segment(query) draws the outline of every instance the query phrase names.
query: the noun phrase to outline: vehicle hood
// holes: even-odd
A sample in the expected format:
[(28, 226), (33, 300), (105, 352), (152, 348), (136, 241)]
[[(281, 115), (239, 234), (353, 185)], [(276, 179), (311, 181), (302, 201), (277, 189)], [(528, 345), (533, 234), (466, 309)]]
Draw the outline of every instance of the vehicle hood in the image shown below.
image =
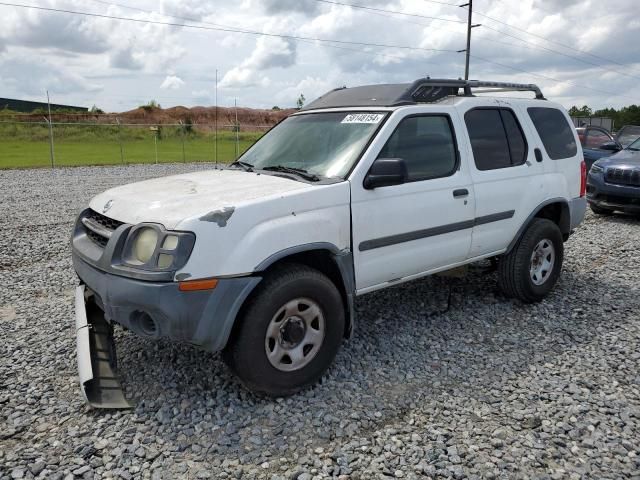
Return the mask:
[(217, 169), (159, 178), (125, 185), (108, 190), (92, 199), (89, 205), (92, 209), (111, 218), (134, 225), (141, 222), (160, 223), (168, 229), (175, 228), (178, 223), (187, 218), (214, 211), (234, 208), (241, 204), (272, 196), (278, 196), (291, 191), (314, 188), (309, 184), (291, 179), (262, 173), (246, 172), (241, 170)]
[(605, 168), (612, 167), (622, 168), (627, 167), (631, 168), (640, 166), (640, 151), (625, 149), (617, 153), (606, 158), (602, 158), (596, 162), (598, 166)]

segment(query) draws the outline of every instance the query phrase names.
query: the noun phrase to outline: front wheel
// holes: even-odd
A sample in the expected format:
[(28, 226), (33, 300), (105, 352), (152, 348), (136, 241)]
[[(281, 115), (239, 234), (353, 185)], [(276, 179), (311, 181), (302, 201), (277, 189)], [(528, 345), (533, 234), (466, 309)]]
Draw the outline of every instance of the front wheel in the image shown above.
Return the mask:
[(499, 264), (499, 286), (505, 295), (530, 303), (540, 301), (553, 289), (560, 275), (563, 260), (564, 246), (560, 229), (554, 222), (536, 217), (528, 227), (516, 247), (509, 253), (501, 257)]
[(269, 272), (244, 309), (238, 325), (223, 355), (225, 362), (249, 390), (274, 396), (290, 395), (318, 381), (331, 364), (341, 344), (344, 333), (345, 315), (341, 294), (330, 279), (320, 272), (304, 265), (290, 264)]

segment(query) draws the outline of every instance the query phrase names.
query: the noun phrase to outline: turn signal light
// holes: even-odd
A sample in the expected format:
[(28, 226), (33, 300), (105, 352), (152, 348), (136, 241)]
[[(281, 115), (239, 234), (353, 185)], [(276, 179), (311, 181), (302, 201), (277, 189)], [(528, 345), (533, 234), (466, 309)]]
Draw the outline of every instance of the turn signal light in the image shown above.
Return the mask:
[(203, 280), (195, 280), (189, 281), (179, 282), (179, 290), (185, 292), (194, 291), (211, 290), (215, 289), (218, 283), (218, 279), (205, 279)]

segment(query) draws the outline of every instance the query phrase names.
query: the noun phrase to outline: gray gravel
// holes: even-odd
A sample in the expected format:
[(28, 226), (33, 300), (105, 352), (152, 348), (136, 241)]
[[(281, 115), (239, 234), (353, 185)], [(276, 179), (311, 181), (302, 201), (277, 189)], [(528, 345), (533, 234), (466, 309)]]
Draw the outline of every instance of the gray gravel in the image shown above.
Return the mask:
[[(123, 183), (155, 176), (200, 169), (206, 165), (167, 165), (0, 172), (0, 478), (257, 478), (262, 479), (369, 478), (640, 478), (640, 254), (640, 221), (630, 217), (597, 218), (591, 215), (567, 245), (566, 266), (559, 286), (545, 302), (531, 306), (504, 299), (496, 291), (496, 275), (477, 270), (462, 280), (427, 279), (362, 297), (357, 302), (358, 322), (356, 338), (345, 343), (335, 365), (318, 386), (294, 397), (274, 401), (253, 396), (242, 389), (217, 356), (165, 342), (153, 343), (117, 329), (117, 344), (124, 386), (137, 407), (129, 412), (90, 411), (82, 402), (76, 377), (73, 294), (76, 282), (70, 261), (69, 236), (74, 217), (95, 193)], [(438, 315), (446, 304), (450, 285), (453, 290), (451, 309)]]

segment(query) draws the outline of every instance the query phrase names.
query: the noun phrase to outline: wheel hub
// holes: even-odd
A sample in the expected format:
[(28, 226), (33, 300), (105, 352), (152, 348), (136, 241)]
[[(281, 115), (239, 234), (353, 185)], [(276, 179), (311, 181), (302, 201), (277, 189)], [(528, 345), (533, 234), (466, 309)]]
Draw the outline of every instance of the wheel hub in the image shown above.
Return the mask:
[(530, 278), (535, 285), (539, 286), (545, 283), (550, 277), (555, 264), (555, 249), (553, 243), (547, 239), (543, 239), (537, 244), (533, 250), (530, 261)]
[(315, 301), (304, 297), (300, 297), (289, 301), (277, 310), (267, 328), (265, 338), (265, 351), (268, 359), (272, 366), (281, 371), (288, 372), (298, 370), (304, 367), (315, 358), (323, 344), (326, 328), (325, 318), (321, 306)]
[(283, 347), (288, 348), (294, 348), (304, 339), (306, 328), (304, 321), (300, 318), (296, 316), (285, 319), (280, 330), (280, 341)]

